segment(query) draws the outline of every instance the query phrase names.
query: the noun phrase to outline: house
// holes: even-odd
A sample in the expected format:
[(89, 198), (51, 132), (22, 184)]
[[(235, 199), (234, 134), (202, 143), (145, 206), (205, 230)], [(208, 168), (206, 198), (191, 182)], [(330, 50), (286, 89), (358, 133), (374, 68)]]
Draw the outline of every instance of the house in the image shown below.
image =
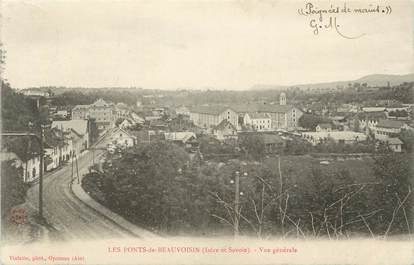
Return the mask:
[(144, 119), (134, 112), (131, 112), (130, 114), (130, 118), (133, 119), (131, 120), (138, 124), (143, 124), (145, 121), (145, 119)]
[(174, 142), (181, 146), (185, 147), (187, 149), (193, 149), (198, 147), (197, 137), (196, 137), (195, 133), (191, 132), (168, 132), (164, 133), (165, 140)]
[(44, 137), (45, 163), (45, 170), (49, 171), (59, 167), (63, 162), (67, 160), (67, 156), (64, 153), (64, 148), (66, 152), (67, 150), (68, 144), (65, 143), (65, 137), (62, 131), (57, 128), (58, 127), (54, 127), (44, 131)]
[(88, 120), (70, 120), (66, 121), (53, 121), (51, 127), (53, 128), (57, 128), (63, 131), (67, 135), (71, 137), (72, 141), (72, 152), (79, 156), (81, 152), (89, 147), (90, 140), (89, 135), (90, 135), (89, 128)]
[(338, 143), (351, 144), (353, 144), (359, 142), (365, 141), (367, 140), (367, 136), (365, 134), (357, 132), (349, 131), (333, 131), (331, 132), (304, 132), (302, 133), (302, 137), (313, 145), (318, 145), (316, 144), (324, 143), (330, 139)]
[(40, 156), (41, 152), (40, 139), (37, 137), (31, 136), (2, 136), (1, 147), (1, 161), (13, 161), (14, 167), (22, 169), (22, 177), (24, 182), (29, 183), (36, 181), (38, 179), (40, 171)]
[(125, 103), (117, 103), (114, 107), (113, 114), (114, 112), (115, 118), (114, 117), (115, 121), (118, 119), (123, 118), (127, 118), (129, 116), (130, 112), (129, 108), (128, 107)]
[(238, 138), (237, 131), (236, 127), (226, 119), (223, 119), (218, 125), (213, 128), (213, 134), (216, 139), (220, 141), (235, 140)]
[(345, 116), (335, 115), (337, 116), (331, 116), (330, 119), (332, 121), (333, 125), (340, 129), (345, 131), (350, 129), (349, 128), (347, 117)]
[(86, 148), (84, 137), (84, 136), (73, 129), (69, 129), (71, 130), (64, 132), (68, 134), (71, 140), (72, 144), (71, 157), (75, 156), (78, 157), (81, 155), (81, 154)]
[(318, 124), (316, 127), (316, 132), (331, 132), (332, 130), (332, 125), (329, 123), (320, 123), (322, 124)]
[(125, 148), (134, 146), (136, 142), (136, 138), (133, 134), (128, 131), (121, 128), (117, 128), (112, 132), (111, 137), (111, 141), (113, 144), (122, 148)]
[(404, 126), (404, 123), (400, 121), (394, 120), (381, 119), (376, 125), (374, 131), (375, 135), (375, 139), (382, 141), (384, 141), (388, 139), (388, 138), (392, 138), (397, 137), (401, 130)]
[(377, 125), (379, 120), (387, 118), (386, 117), (386, 113), (382, 111), (378, 112), (362, 113), (359, 113), (355, 115), (351, 118), (349, 120), (349, 125), (354, 131), (363, 132), (367, 134), (368, 135), (370, 131), (374, 131), (376, 126)]
[(258, 131), (267, 131), (271, 130), (272, 126), (271, 125), (271, 118), (269, 114), (265, 113), (246, 113), (243, 118), (243, 124), (252, 128), (253, 130)]
[(239, 127), (238, 122), (238, 113), (231, 108), (226, 106), (216, 105), (210, 105), (206, 106), (196, 106), (191, 108), (190, 113), (190, 119), (195, 125), (204, 129), (210, 132), (215, 127), (220, 124), (224, 120), (226, 120), (233, 125), (236, 129)]
[(339, 106), (336, 111), (338, 112), (347, 113), (357, 113), (359, 109), (359, 107), (355, 105), (351, 104), (343, 104)]
[(298, 108), (292, 105), (288, 105), (285, 93), (281, 93), (279, 99), (279, 104), (246, 104), (235, 106), (232, 105), (233, 109), (239, 113), (243, 113), (243, 118), (246, 113), (252, 113), (267, 114), (270, 118), (271, 130), (276, 130), (280, 129), (289, 130), (295, 130), (299, 127), (298, 124), (299, 119), (304, 113)]
[(280, 129), (293, 130), (298, 127), (298, 122), (303, 113), (301, 110), (292, 105), (288, 105), (285, 93), (282, 92), (279, 97), (279, 104), (265, 104), (259, 105), (257, 113), (266, 113), (270, 116), (272, 129)]
[(38, 88), (28, 88), (30, 89), (26, 89), (22, 90), (22, 92), (25, 96), (32, 97), (49, 97), (51, 96), (51, 92), (43, 90), (44, 89)]
[(362, 107), (362, 111), (365, 112), (384, 112), (386, 109), (386, 107)]
[(55, 115), (65, 118), (67, 118), (69, 115), (68, 111), (66, 110), (58, 110)]
[(90, 118), (89, 117), (89, 106), (91, 105), (76, 105), (72, 110), (72, 111), (71, 115), (72, 119), (78, 120), (82, 120)]
[(153, 116), (158, 116), (160, 117), (165, 115), (166, 113), (166, 109), (162, 107), (160, 107), (152, 109)]
[(266, 133), (262, 135), (264, 141), (265, 149), (265, 153), (270, 154), (279, 153), (283, 152), (284, 149), (286, 145), (286, 143), (285, 141), (281, 136), (273, 134), (266, 134)]
[(389, 148), (394, 152), (400, 152), (402, 151), (402, 147), (403, 143), (399, 138), (395, 137), (396, 138), (389, 138), (386, 140), (385, 141)]
[(134, 124), (134, 123), (127, 119), (124, 119), (118, 126), (119, 128), (124, 129), (131, 128)]
[(114, 105), (112, 103), (108, 103), (102, 99), (99, 99), (90, 105), (79, 105), (75, 106), (72, 110), (72, 119), (75, 120), (89, 119), (90, 118), (95, 119), (98, 129), (103, 130), (107, 129), (112, 128), (118, 116), (117, 116)]

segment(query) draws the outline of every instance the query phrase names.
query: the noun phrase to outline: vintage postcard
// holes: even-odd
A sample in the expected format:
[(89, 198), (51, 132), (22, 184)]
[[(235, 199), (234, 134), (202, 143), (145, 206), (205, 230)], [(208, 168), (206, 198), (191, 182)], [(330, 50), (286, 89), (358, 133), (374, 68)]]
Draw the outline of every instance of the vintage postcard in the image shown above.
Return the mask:
[(2, 0), (1, 5), (1, 66), (1, 231), (0, 264), (17, 265), (218, 264), (414, 264), (414, 184), (414, 109), (413, 2), (373, 0), (355, 1), (174, 0), (170, 1), (64, 0)]

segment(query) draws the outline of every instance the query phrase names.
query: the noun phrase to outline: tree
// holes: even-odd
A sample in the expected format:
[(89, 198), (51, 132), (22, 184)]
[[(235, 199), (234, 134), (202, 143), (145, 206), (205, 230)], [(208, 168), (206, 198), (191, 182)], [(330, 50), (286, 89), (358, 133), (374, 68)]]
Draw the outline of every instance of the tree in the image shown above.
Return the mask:
[(125, 120), (122, 118), (118, 118), (115, 122), (115, 126), (118, 127), (119, 127), (119, 125)]
[(391, 152), (387, 154), (381, 155), (375, 158), (375, 162), (373, 168), (375, 175), (380, 184), (376, 186), (375, 191), (376, 197), (374, 201), (378, 209), (382, 209), (375, 223), (376, 229), (382, 230), (385, 236), (392, 232), (397, 233), (412, 231), (412, 224), (408, 217), (412, 215), (412, 207), (408, 207), (413, 204), (412, 186), (412, 182), (414, 174), (414, 170), (412, 166), (412, 155), (396, 154)]
[(5, 131), (19, 131), (28, 130), (28, 126), (29, 122), (40, 124), (39, 123), (41, 116), (36, 106), (36, 102), (27, 97), (22, 94), (17, 93), (6, 83), (2, 82), (1, 93), (1, 108), (2, 130)]
[(402, 130), (399, 136), (399, 137), (403, 143), (403, 149), (410, 153), (413, 151), (414, 145), (414, 132), (411, 130)]
[(25, 201), (26, 192), (28, 187), (23, 181), (22, 174), (22, 168), (18, 169), (13, 165), (14, 161), (2, 161), (1, 164), (1, 209), (2, 222), (6, 220), (3, 219), (6, 218), (10, 211), (13, 206), (21, 204)]
[(113, 210), (118, 212), (133, 222), (151, 227), (158, 230), (173, 231), (198, 222), (190, 222), (191, 217), (190, 204), (195, 201), (194, 196), (198, 196), (195, 190), (191, 190), (192, 185), (199, 185), (188, 171), (188, 154), (180, 147), (168, 142), (154, 142), (150, 144), (135, 146), (126, 150), (122, 157), (114, 158), (111, 163), (104, 166), (104, 174), (90, 173), (87, 178), (95, 178), (94, 182), (101, 185), (99, 189), (102, 193), (103, 203)]
[(315, 130), (316, 126), (321, 123), (325, 123), (330, 122), (321, 116), (310, 114), (305, 113), (299, 118), (298, 123), (301, 127), (311, 130)]
[(260, 135), (256, 134), (248, 134), (246, 135), (240, 136), (239, 140), (239, 147), (244, 151), (246, 156), (249, 157), (253, 158), (257, 160), (261, 159), (265, 154), (265, 145), (264, 140)]

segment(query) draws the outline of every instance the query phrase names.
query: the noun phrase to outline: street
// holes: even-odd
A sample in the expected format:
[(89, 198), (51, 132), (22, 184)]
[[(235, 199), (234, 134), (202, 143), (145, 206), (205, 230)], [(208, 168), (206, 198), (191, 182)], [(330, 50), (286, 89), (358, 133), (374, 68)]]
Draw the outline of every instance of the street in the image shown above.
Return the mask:
[[(68, 164), (44, 177), (43, 188), (44, 193), (43, 198), (44, 212), (44, 216), (49, 226), (49, 239), (70, 240), (77, 239), (86, 240), (116, 238), (122, 238), (130, 236), (129, 232), (125, 230), (104, 216), (87, 206), (74, 195), (70, 188), (72, 169), (71, 161)], [(78, 159), (78, 164), (79, 172), (83, 172), (87, 171), (89, 166), (92, 165), (93, 155), (96, 163), (104, 152), (104, 150), (97, 150), (93, 151), (89, 150)], [(28, 190), (26, 205), (32, 209), (38, 209), (38, 185), (35, 185)], [(97, 145), (93, 148), (104, 148), (108, 139), (104, 139)], [(76, 164), (74, 164), (74, 182), (77, 183), (76, 174)]]

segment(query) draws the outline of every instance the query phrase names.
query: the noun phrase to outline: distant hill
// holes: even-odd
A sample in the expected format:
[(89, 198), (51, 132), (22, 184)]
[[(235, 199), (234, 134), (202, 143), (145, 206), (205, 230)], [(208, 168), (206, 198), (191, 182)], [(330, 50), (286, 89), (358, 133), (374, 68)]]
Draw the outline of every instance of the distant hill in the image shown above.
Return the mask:
[(356, 80), (342, 81), (328, 82), (308, 84), (301, 84), (289, 86), (269, 85), (256, 85), (251, 88), (253, 90), (281, 90), (294, 87), (314, 89), (318, 88), (323, 89), (331, 88), (333, 89), (341, 87), (347, 87), (351, 83), (367, 83), (368, 86), (376, 87), (377, 86), (387, 86), (389, 81), (391, 86), (398, 85), (405, 82), (414, 82), (414, 73), (410, 74), (404, 75), (393, 75), (375, 74), (362, 77)]
[(404, 75), (385, 75), (377, 74), (365, 76), (353, 82), (366, 83), (370, 86), (387, 86), (388, 82), (390, 82), (390, 85), (398, 85), (405, 82), (414, 82), (414, 73), (410, 74)]

